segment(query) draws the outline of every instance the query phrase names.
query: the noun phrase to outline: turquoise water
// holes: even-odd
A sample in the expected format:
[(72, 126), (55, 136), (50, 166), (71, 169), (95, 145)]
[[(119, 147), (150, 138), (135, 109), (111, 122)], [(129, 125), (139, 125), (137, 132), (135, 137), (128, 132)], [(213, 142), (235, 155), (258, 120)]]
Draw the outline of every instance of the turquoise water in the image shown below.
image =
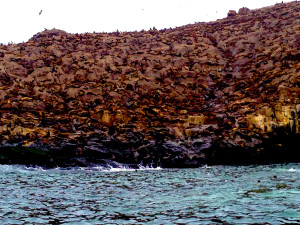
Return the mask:
[(121, 169), (105, 170), (101, 168), (54, 169), (46, 170), (16, 166), (0, 165), (0, 224), (287, 224), (300, 224), (300, 164), (288, 164), (284, 165), (250, 166), (220, 166), (204, 167), (196, 169), (149, 169), (131, 170)]

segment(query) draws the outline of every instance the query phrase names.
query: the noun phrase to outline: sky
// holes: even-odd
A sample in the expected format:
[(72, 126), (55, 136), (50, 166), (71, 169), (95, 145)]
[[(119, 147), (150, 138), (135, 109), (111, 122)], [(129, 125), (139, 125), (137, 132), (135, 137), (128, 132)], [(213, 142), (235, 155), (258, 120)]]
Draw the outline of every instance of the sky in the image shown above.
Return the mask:
[[(253, 9), (273, 5), (282, 1), (278, 0), (194, 0), (1, 0), (0, 17), (0, 43), (16, 43), (25, 42), (35, 34), (46, 29), (56, 28), (71, 33), (100, 32), (127, 31), (133, 31), (148, 30), (154, 27), (158, 29), (168, 28), (172, 28), (197, 22), (207, 22), (226, 17), (229, 10), (237, 10), (242, 7), (247, 7)], [(287, 3), (292, 1), (283, 1)]]

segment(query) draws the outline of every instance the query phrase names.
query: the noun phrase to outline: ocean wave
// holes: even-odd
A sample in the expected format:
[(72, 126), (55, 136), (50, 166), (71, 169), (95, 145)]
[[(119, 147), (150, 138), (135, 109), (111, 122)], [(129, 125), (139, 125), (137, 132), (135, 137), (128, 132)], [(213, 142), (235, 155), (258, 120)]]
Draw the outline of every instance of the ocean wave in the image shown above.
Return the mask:
[(93, 169), (98, 170), (104, 172), (116, 172), (131, 171), (135, 171), (152, 170), (162, 170), (162, 168), (160, 167), (156, 167), (146, 166), (138, 165), (138, 168), (131, 168), (127, 166), (115, 167), (110, 166), (106, 167), (92, 167)]
[(297, 169), (292, 168), (288, 169), (288, 172), (300, 172), (300, 169)]
[(161, 167), (157, 167), (147, 166), (137, 165), (135, 169), (129, 166), (124, 165), (120, 166), (115, 166), (110, 165), (104, 166), (82, 167), (73, 167), (65, 168), (61, 167), (51, 168), (47, 169), (39, 166), (35, 166), (15, 165), (0, 165), (0, 171), (1, 173), (14, 172), (20, 172), (22, 173), (38, 171), (40, 172), (51, 171), (62, 171), (66, 170), (75, 171), (93, 171), (108, 172), (112, 172), (133, 171), (137, 171), (150, 170), (148, 171), (155, 170), (162, 170), (162, 168)]

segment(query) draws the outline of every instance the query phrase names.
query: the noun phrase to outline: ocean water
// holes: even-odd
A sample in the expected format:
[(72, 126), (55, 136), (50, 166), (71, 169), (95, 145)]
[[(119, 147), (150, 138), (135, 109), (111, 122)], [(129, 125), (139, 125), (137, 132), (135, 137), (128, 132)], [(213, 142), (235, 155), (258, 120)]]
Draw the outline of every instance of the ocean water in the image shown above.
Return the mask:
[(108, 168), (97, 167), (93, 168), (53, 169), (29, 168), (22, 166), (0, 165), (0, 224), (165, 224), (300, 224), (300, 164), (278, 164), (276, 165), (242, 166), (206, 166), (195, 169), (162, 169), (142, 168), (137, 170), (121, 168)]

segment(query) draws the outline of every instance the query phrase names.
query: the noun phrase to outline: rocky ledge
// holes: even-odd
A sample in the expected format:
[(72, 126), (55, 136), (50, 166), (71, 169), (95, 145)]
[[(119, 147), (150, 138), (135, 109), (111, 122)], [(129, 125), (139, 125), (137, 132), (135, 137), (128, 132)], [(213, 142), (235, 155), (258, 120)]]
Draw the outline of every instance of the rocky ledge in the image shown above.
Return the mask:
[(158, 30), (154, 28), (149, 31), (102, 33), (70, 34), (57, 29), (47, 30), (34, 35), (27, 43), (0, 45), (0, 163), (12, 164), (17, 163), (50, 167), (59, 166), (86, 166), (116, 162), (134, 165), (139, 164), (167, 167), (197, 167), (203, 164), (234, 164), (300, 161), (300, 149), (298, 145), (300, 136), (300, 18), (300, 2), (292, 2), (254, 10), (243, 8), (237, 12), (230, 10), (227, 18), (208, 23), (197, 23), (171, 29)]

